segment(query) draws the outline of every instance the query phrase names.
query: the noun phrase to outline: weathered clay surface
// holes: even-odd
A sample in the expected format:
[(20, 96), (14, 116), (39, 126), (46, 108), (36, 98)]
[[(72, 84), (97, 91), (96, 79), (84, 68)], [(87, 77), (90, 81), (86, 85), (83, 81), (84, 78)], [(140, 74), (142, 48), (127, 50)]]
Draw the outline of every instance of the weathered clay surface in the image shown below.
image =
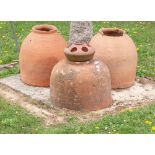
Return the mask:
[(56, 63), (60, 60), (64, 58), (64, 52), (63, 54), (64, 49), (67, 45), (66, 41), (64, 39), (57, 31), (56, 27), (51, 25), (37, 25), (39, 26), (34, 26), (31, 33), (26, 37), (21, 46), (21, 48), (19, 58), (20, 71), (21, 79), (24, 83), (31, 85), (44, 87), (45, 86), (49, 86), (50, 80), (50, 76), (52, 69)]
[(94, 47), (96, 51), (95, 56), (96, 57), (101, 59), (108, 67), (110, 71), (112, 84), (112, 88), (116, 89), (119, 88), (127, 88), (133, 85), (136, 77), (137, 57), (137, 53), (135, 45), (131, 38), (122, 30), (109, 28), (103, 28), (94, 36), (90, 42), (90, 45)]
[(34, 87), (24, 84), (20, 81), (19, 75), (16, 75), (1, 79), (0, 80), (0, 96), (1, 96), (9, 100), (13, 104), (18, 104), (24, 108), (31, 113), (39, 117), (43, 118), (44, 121), (46, 125), (62, 123), (66, 122), (68, 117), (73, 116), (77, 117), (78, 121), (82, 122), (99, 119), (106, 115), (107, 114), (113, 114), (126, 109), (133, 108), (141, 106), (150, 104), (151, 103), (155, 103), (155, 83), (151, 81), (144, 79), (136, 80), (139, 82), (135, 82), (134, 86), (131, 87), (126, 89), (122, 89), (114, 90), (112, 91), (112, 95), (113, 101), (112, 106), (109, 107), (101, 110), (90, 112), (76, 112), (72, 110), (63, 109), (59, 108), (51, 107), (47, 109), (44, 105), (48, 105), (50, 102), (50, 89), (48, 88), (38, 87)]
[(94, 48), (87, 44), (74, 44), (67, 48), (65, 50), (65, 55), (68, 58), (60, 61), (55, 65), (51, 74), (51, 81), (50, 85), (51, 89), (51, 99), (53, 104), (58, 107), (72, 109), (72, 110), (87, 111), (98, 110), (110, 106), (112, 102), (111, 91), (111, 79), (108, 67), (101, 61), (96, 59), (92, 59), (95, 52)]
[(102, 62), (97, 60), (93, 60), (85, 62), (77, 63), (79, 62), (68, 62), (67, 60), (63, 60), (57, 64), (54, 68), (51, 77), (51, 98), (53, 102), (56, 106), (77, 110), (84, 110), (88, 111), (92, 110), (96, 110), (107, 107), (111, 105), (111, 87), (110, 83), (111, 83), (109, 71), (107, 67)]

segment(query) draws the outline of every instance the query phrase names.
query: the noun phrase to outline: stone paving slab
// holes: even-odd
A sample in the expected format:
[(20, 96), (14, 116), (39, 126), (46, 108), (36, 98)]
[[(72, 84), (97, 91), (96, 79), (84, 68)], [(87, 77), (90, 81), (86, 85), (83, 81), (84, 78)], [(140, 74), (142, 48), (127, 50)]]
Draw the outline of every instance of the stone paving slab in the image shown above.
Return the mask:
[(20, 76), (18, 75), (15, 75), (5, 78), (0, 79), (0, 83), (3, 84), (4, 84), (15, 90), (20, 92), (38, 101), (48, 105), (50, 104), (50, 91), (48, 87), (35, 87), (28, 85), (24, 84), (20, 79)]
[[(153, 85), (149, 84), (143, 84), (136, 82), (135, 83), (132, 87), (125, 89), (113, 90), (112, 92), (113, 104), (115, 104), (121, 102), (127, 102), (138, 101), (151, 100), (155, 99), (155, 88)], [(24, 84), (20, 79), (20, 76), (18, 75), (14, 75), (9, 77), (0, 79), (0, 83), (3, 84), (4, 84), (15, 90), (20, 92), (36, 100), (48, 105), (51, 104), (50, 101), (50, 89), (47, 87), (35, 87)]]
[[(129, 108), (133, 108), (138, 107), (152, 103), (155, 103), (155, 82), (151, 83), (149, 82), (144, 84), (139, 82), (135, 82), (135, 83), (132, 87), (125, 89), (112, 90), (112, 94), (113, 102), (112, 106), (101, 110), (89, 112), (80, 112), (66, 109), (62, 109), (57, 107), (52, 106), (49, 108), (45, 108), (41, 105), (52, 105), (50, 101), (50, 89), (46, 87), (35, 87), (24, 84), (20, 79), (20, 75), (14, 75), (12, 76), (0, 79), (0, 95), (9, 100), (12, 101), (13, 104), (16, 103), (26, 109), (31, 113), (44, 119), (46, 125), (61, 123), (67, 122), (66, 121), (68, 117), (73, 115), (77, 117), (79, 121), (84, 122), (82, 121), (87, 121), (99, 119), (103, 117), (104, 115), (109, 114), (113, 114), (124, 109)], [(31, 100), (35, 100), (37, 104), (33, 104), (32, 105)]]

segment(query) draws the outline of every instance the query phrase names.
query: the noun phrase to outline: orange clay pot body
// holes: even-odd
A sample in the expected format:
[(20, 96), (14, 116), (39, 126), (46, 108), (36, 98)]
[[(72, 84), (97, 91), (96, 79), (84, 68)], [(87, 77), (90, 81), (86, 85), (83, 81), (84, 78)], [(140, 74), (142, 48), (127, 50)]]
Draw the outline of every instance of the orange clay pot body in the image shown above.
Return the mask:
[(64, 39), (57, 31), (56, 27), (55, 27), (51, 25), (37, 25), (39, 26), (34, 26), (31, 33), (26, 37), (21, 46), (21, 48), (19, 57), (20, 69), (20, 73), (21, 79), (24, 83), (35, 86), (49, 86), (50, 80), (50, 76), (52, 69), (57, 62), (61, 59), (64, 58), (64, 52), (63, 54), (64, 49), (67, 45), (66, 41)]
[[(51, 74), (51, 96), (52, 104), (55, 104), (54, 105), (62, 108), (66, 108), (74, 110), (89, 111), (101, 109), (110, 106), (112, 101), (111, 94), (111, 80), (109, 70), (106, 65), (102, 63), (103, 62), (96, 59), (89, 58), (92, 57), (92, 52), (87, 58), (90, 60), (83, 60), (85, 56), (83, 54), (83, 58), (78, 58), (76, 59), (77, 63), (71, 60), (67, 60), (69, 59), (75, 59), (73, 57), (69, 57), (69, 53), (65, 53), (68, 59), (61, 60), (54, 68)], [(84, 45), (74, 45), (78, 48)], [(73, 53), (79, 53), (78, 49), (77, 51)], [(78, 63), (78, 59), (81, 61), (83, 62), (79, 62)], [(81, 52), (79, 55), (82, 56)]]
[[(108, 67), (110, 71), (111, 76), (112, 86), (113, 89), (122, 88), (126, 88), (132, 86), (134, 83), (136, 75), (137, 59), (137, 54), (135, 45), (130, 37), (121, 30), (109, 29), (101, 29), (100, 32), (95, 35), (90, 42), (90, 45), (94, 47), (96, 51), (96, 52), (95, 56), (103, 61)], [(108, 33), (105, 32), (107, 31)]]

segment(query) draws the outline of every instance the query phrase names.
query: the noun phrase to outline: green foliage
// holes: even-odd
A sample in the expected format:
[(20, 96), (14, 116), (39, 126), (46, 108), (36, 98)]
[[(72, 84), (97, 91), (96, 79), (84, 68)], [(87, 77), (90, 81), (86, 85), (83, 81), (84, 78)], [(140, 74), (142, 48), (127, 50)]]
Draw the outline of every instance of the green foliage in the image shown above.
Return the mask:
[[(145, 76), (153, 77), (155, 80), (155, 41), (154, 43), (155, 37), (155, 22), (93, 22), (94, 35), (98, 30), (103, 27), (115, 27), (123, 29), (131, 36), (135, 43), (137, 47), (138, 55), (138, 66), (137, 75), (142, 77)], [(13, 38), (13, 33), (12, 35), (11, 27), (9, 22), (0, 22), (0, 64), (4, 64), (9, 63), (13, 60), (18, 58), (18, 54), (16, 46), (15, 41)], [(19, 40), (20, 45), (24, 39), (31, 31), (32, 26), (39, 24), (43, 24), (47, 23), (48, 24), (52, 24), (56, 26), (61, 34), (65, 37), (66, 40), (68, 40), (69, 30), (69, 26), (70, 22), (45, 22), (41, 21), (29, 22), (24, 22), (18, 21), (20, 22), (15, 22), (16, 32), (16, 34)]]
[(102, 119), (97, 121), (92, 121), (84, 124), (80, 124), (76, 122), (74, 123), (70, 123), (62, 125), (57, 126), (52, 128), (52, 127), (47, 128), (43, 131), (46, 133), (85, 133), (89, 134), (100, 133), (105, 133), (120, 134), (137, 133), (141, 134), (142, 133), (155, 133), (155, 105), (149, 105), (151, 106), (146, 106), (143, 108), (132, 110), (127, 110), (116, 115), (109, 115)]
[(1, 98), (0, 99), (0, 133), (36, 133), (40, 127), (41, 121), (40, 119), (33, 116), (29, 114), (23, 109), (17, 106), (13, 106), (9, 104), (8, 103), (7, 101)]
[(14, 74), (18, 74), (19, 72), (19, 67), (17, 66), (9, 69), (8, 69), (0, 71), (0, 78), (6, 77)]
[(90, 134), (97, 133), (111, 133), (115, 134), (122, 133), (155, 133), (155, 104), (150, 105), (142, 108), (133, 110), (127, 109), (120, 113), (116, 115), (110, 115), (106, 116), (100, 120), (96, 121), (92, 121), (85, 123), (78, 123), (78, 122), (77, 118), (73, 116), (69, 116), (68, 118), (68, 122), (64, 124), (47, 127), (44, 127), (43, 123), (41, 119), (33, 116), (20, 107), (16, 105), (11, 105), (5, 100), (1, 98), (0, 99), (0, 133), (45, 133), (60, 134), (65, 133), (63, 134), (77, 133), (81, 134), (82, 133), (86, 133)]

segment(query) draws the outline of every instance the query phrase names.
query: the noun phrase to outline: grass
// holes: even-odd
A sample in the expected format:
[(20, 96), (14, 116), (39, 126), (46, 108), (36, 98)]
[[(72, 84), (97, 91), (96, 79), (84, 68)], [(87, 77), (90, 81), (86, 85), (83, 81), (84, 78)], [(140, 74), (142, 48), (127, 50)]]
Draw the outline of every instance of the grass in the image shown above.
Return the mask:
[(5, 70), (1, 71), (0, 74), (0, 78), (2, 78), (16, 74), (20, 73), (19, 72), (19, 66), (18, 66)]
[[(68, 117), (68, 123), (55, 126), (44, 127), (41, 119), (33, 116), (23, 109), (17, 106), (10, 105), (8, 102), (1, 98), (0, 99), (0, 133), (155, 133), (155, 105), (150, 105), (143, 108), (132, 110), (134, 111), (128, 110), (114, 116), (109, 115), (102, 119), (103, 120), (89, 122), (84, 124), (79, 124), (77, 120), (74, 116)], [(138, 53), (138, 61), (137, 76), (144, 77), (152, 77), (155, 81), (155, 22), (93, 22), (94, 35), (102, 27), (115, 27), (123, 29), (127, 31), (128, 35), (130, 35), (134, 41), (136, 45)], [(10, 22), (0, 22), (0, 64), (4, 64), (9, 63), (18, 58), (19, 51), (18, 51), (11, 29)], [(55, 25), (58, 29), (61, 34), (68, 40), (69, 28), (70, 22), (36, 22), (15, 22), (16, 32), (20, 45), (24, 39), (30, 32), (33, 25), (45, 23)], [(18, 74), (19, 70), (18, 66), (11, 69), (2, 71), (0, 73), (0, 77), (5, 77), (14, 74)]]
[(117, 134), (122, 133), (155, 133), (155, 104), (150, 105), (139, 109), (129, 110), (127, 110), (116, 115), (109, 115), (103, 118), (102, 120), (94, 121), (83, 124), (78, 123), (76, 118), (74, 117), (69, 117), (68, 119), (68, 123), (55, 126), (45, 127), (44, 128), (43, 123), (41, 119), (34, 116), (33, 116), (20, 107), (16, 105), (11, 105), (5, 100), (1, 98), (0, 99), (0, 133), (36, 133), (45, 134), (50, 133), (55, 134), (59, 134), (80, 133), (78, 134), (86, 133), (90, 134), (95, 133), (113, 133)]
[(29, 114), (23, 109), (17, 106), (13, 106), (11, 105), (5, 100), (1, 98), (0, 99), (0, 133), (36, 133), (41, 124), (41, 120), (40, 119), (33, 116)]
[[(146, 77), (151, 77), (155, 80), (155, 41), (154, 43), (155, 37), (155, 22), (93, 22), (94, 35), (101, 27), (115, 27), (123, 29), (131, 36), (135, 43), (137, 48), (138, 54), (138, 64), (137, 75), (141, 77), (148, 76)], [(0, 64), (3, 64), (8, 63), (15, 59), (18, 59), (18, 53), (11, 29), (10, 23), (8, 22), (0, 22)], [(69, 30), (69, 26), (70, 22), (41, 22), (37, 21), (33, 22), (24, 22), (18, 21), (20, 22), (15, 22), (16, 32), (20, 45), (24, 39), (30, 32), (33, 25), (46, 23), (55, 25), (58, 29), (60, 33), (64, 36), (66, 40), (68, 40)], [(5, 76), (9, 75), (17, 72), (17, 70), (12, 70), (6, 74), (4, 72)], [(0, 77), (3, 77), (3, 73), (2, 74), (1, 72)]]

